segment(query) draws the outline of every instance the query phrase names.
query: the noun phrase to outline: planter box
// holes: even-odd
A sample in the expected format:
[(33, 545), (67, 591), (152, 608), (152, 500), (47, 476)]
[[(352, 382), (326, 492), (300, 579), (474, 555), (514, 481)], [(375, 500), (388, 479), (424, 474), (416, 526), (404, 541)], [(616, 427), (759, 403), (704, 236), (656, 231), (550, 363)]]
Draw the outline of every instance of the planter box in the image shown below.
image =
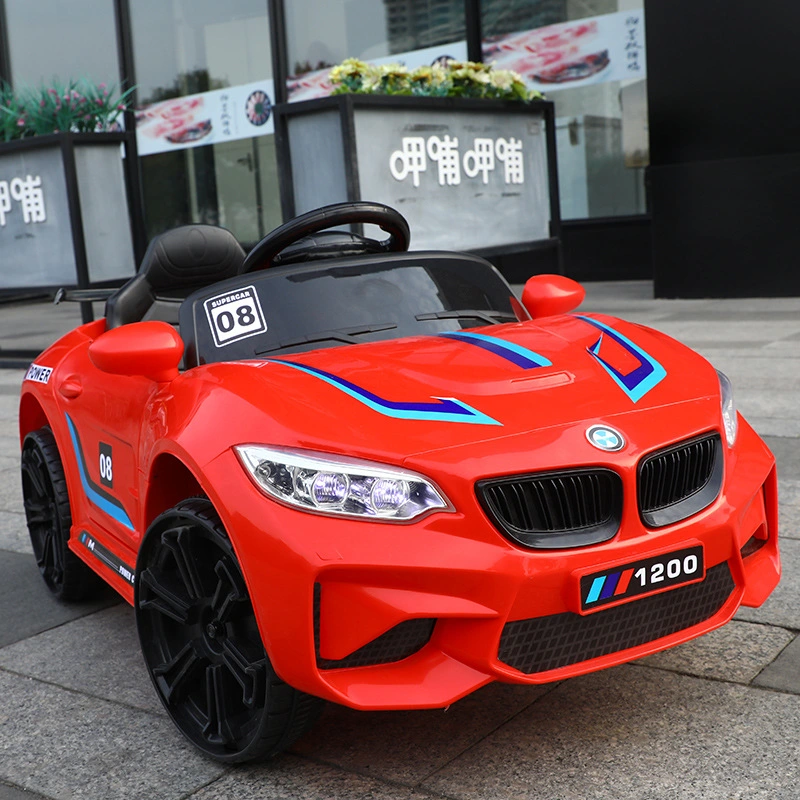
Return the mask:
[(279, 163), (285, 198), (283, 215), (287, 218), (328, 203), (361, 200), (382, 202), (398, 209), (410, 222), (413, 249), (456, 249), (499, 254), (546, 248), (558, 250), (559, 206), (552, 103), (542, 101), (526, 104), (501, 101), (380, 96), (348, 94), (304, 102), (276, 106), (276, 132), (280, 152), (290, 156)]
[(125, 133), (76, 134), (64, 133), (20, 140), (0, 145), (0, 290), (28, 290), (38, 288), (74, 287), (87, 288), (95, 284), (127, 278), (134, 274), (135, 269), (128, 203), (121, 154)]

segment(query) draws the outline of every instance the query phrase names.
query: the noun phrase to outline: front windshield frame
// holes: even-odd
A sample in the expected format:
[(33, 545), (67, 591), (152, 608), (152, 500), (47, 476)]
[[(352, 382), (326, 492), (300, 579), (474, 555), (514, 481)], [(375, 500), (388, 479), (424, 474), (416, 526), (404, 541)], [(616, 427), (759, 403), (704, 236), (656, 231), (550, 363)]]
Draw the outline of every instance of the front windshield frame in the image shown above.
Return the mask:
[[(265, 358), (337, 346), (423, 335), (431, 335), (517, 320), (512, 289), (496, 269), (482, 258), (466, 254), (427, 251), (327, 260), (256, 271), (197, 290), (184, 301), (180, 314), (180, 329), (187, 346), (187, 366), (215, 362)], [(228, 303), (232, 312), (249, 303), (245, 321), (250, 322), (249, 307), (260, 321), (242, 329), (239, 339), (213, 330), (220, 303)], [(226, 317), (226, 328), (234, 316)]]

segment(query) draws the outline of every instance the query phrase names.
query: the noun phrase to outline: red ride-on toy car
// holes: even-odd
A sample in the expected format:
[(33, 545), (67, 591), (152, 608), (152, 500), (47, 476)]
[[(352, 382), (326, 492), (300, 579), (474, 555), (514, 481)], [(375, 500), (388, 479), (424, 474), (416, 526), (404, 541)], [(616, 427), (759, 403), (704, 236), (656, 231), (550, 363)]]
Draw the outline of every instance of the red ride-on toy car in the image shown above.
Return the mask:
[[(138, 275), (108, 298), (105, 317), (71, 331), (36, 358), (23, 381), (20, 414), (25, 509), (40, 573), (54, 594), (65, 601), (83, 597), (102, 578), (134, 606), (144, 659), (157, 693), (181, 732), (203, 752), (224, 761), (241, 761), (282, 751), (311, 724), (323, 699), (366, 710), (444, 707), (491, 681), (539, 684), (602, 669), (676, 645), (725, 624), (741, 605), (761, 605), (779, 580), (775, 462), (767, 447), (735, 410), (728, 380), (699, 355), (661, 333), (607, 316), (575, 312), (584, 294), (580, 285), (560, 276), (531, 277), (520, 301), (490, 263), (469, 254), (408, 250), (408, 226), (395, 210), (373, 203), (352, 203), (312, 211), (272, 231), (247, 257), (229, 232), (200, 224), (174, 230), (152, 241)], [(386, 242), (324, 229), (354, 223), (376, 223), (390, 234)]]

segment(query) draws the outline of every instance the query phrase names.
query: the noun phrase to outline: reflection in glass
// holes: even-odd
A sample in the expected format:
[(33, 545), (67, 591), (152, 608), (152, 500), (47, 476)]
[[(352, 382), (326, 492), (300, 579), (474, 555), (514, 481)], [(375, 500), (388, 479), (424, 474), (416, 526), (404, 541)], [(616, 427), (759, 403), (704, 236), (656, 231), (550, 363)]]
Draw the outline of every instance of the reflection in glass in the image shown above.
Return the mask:
[(465, 14), (463, 0), (427, 0), (411, 3), (403, 0), (300, 0), (285, 3), (289, 70), (294, 76), (328, 68), (349, 57), (371, 60), (460, 40), (465, 37)]
[[(215, 0), (138, 0), (130, 5), (139, 106), (251, 83), (272, 78), (269, 23), (266, 0), (231, 0), (223, 4)], [(245, 245), (251, 245), (281, 222), (274, 137), (269, 135), (158, 153), (141, 158), (146, 228), (149, 237), (175, 226), (195, 222), (225, 226)], [(188, 146), (202, 139), (211, 123), (200, 114), (168, 140)]]
[(54, 79), (64, 82), (70, 79), (87, 78), (96, 83), (119, 84), (116, 28), (113, 0), (70, 0), (64, 3), (51, 0), (5, 0), (12, 83), (16, 86), (50, 83)]
[(585, 0), (579, 4), (568, 0), (547, 0), (534, 4), (516, 0), (482, 0), (483, 59), (522, 73), (531, 87), (543, 91), (555, 106), (561, 216), (565, 219), (599, 218), (645, 213), (644, 170), (649, 158), (644, 60), (643, 11), (638, 0)]

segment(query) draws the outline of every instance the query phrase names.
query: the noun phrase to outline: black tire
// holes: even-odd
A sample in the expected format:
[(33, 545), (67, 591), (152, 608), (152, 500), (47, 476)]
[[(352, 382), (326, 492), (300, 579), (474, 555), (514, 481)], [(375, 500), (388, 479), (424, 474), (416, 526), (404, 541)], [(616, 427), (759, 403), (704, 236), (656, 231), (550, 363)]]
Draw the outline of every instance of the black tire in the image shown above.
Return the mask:
[(63, 466), (52, 431), (47, 426), (28, 434), (24, 439), (21, 457), (22, 491), (27, 524), (36, 561), (45, 583), (56, 598), (66, 603), (83, 600), (98, 593), (102, 584), (93, 571), (71, 551), (68, 546), (72, 517)]
[(222, 762), (241, 762), (270, 757), (286, 749), (313, 725), (324, 702), (294, 689), (277, 676), (265, 651), (247, 589), (229, 539), (211, 503), (202, 497), (184, 501), (156, 519), (148, 530), (140, 555), (135, 585), (135, 611), (140, 642), (147, 668), (162, 704), (184, 736), (205, 754)]

